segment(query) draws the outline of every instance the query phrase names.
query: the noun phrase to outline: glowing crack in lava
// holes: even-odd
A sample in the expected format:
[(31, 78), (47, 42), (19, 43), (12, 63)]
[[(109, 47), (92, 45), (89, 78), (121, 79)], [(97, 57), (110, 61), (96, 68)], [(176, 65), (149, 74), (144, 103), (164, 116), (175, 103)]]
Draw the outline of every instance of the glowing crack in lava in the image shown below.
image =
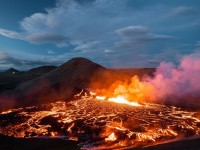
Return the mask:
[[(113, 99), (101, 100), (97, 99), (95, 94), (86, 94), (77, 100), (66, 102), (61, 101), (40, 106), (24, 107), (26, 108), (14, 109), (0, 114), (0, 134), (22, 138), (39, 137), (43, 137), (47, 136), (52, 137), (60, 137), (70, 140), (74, 140), (78, 141), (82, 148), (88, 149), (93, 148), (98, 149), (102, 149), (132, 147), (132, 148), (141, 147), (173, 140), (197, 136), (200, 134), (200, 121), (198, 116), (200, 116), (198, 112), (189, 112), (176, 107), (150, 103), (142, 103), (138, 104), (136, 103), (129, 105), (125, 100), (119, 100), (126, 104), (115, 103)], [(118, 97), (117, 99), (122, 97)]]

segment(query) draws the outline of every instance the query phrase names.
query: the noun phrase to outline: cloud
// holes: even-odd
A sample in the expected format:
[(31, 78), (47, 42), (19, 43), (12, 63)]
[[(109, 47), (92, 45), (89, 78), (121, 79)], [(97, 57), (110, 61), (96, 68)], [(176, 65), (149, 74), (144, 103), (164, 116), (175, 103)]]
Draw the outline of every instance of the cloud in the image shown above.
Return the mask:
[(53, 59), (47, 58), (49, 59), (42, 58), (38, 59), (28, 58), (20, 58), (16, 57), (13, 55), (9, 53), (4, 51), (0, 51), (0, 68), (3, 69), (7, 69), (11, 67), (13, 67), (19, 69), (25, 70), (29, 69), (33, 67), (36, 67), (46, 65), (57, 65), (61, 63), (61, 61), (59, 60)]
[(0, 35), (2, 35), (6, 37), (15, 39), (19, 39), (23, 40), (23, 35), (21, 35), (21, 34), (17, 32), (4, 29), (0, 28)]
[(0, 51), (0, 65), (2, 66), (3, 65), (4, 66), (12, 64), (13, 65), (21, 65), (22, 64), (20, 60), (14, 58), (13, 56), (9, 55), (9, 53), (2, 51)]
[[(46, 13), (35, 13), (30, 16), (26, 17), (20, 21), (20, 27), (22, 30), (21, 32), (9, 31), (7, 29), (7, 33), (0, 33), (5, 36), (24, 40), (33, 43), (53, 43), (57, 45), (57, 47), (62, 48), (68, 46), (68, 44), (63, 44), (74, 40), (85, 41), (96, 41), (111, 40), (116, 38), (111, 33), (115, 30), (121, 28), (125, 26), (129, 26), (136, 23), (141, 25), (146, 24), (147, 20), (149, 22), (147, 26), (152, 26), (152, 24), (159, 24), (159, 21), (162, 21), (163, 16), (162, 14), (169, 11), (159, 3), (148, 3), (146, 8), (143, 2), (127, 0), (122, 1), (118, 0), (88, 0), (83, 2), (79, 0), (58, 0), (55, 7), (46, 9)], [(129, 28), (120, 30), (117, 32), (120, 34), (125, 34), (128, 36), (128, 32), (136, 34), (139, 32), (139, 34), (149, 34), (143, 40), (151, 41), (152, 40), (164, 39), (169, 37), (162, 35), (156, 35), (148, 33), (150, 29), (140, 26), (134, 26)], [(179, 6), (171, 10), (173, 15), (178, 15), (182, 14), (191, 13), (194, 9), (193, 7)], [(154, 11), (149, 8), (152, 4)], [(141, 10), (136, 9), (138, 4)], [(140, 7), (145, 7), (145, 10)]]
[(58, 34), (44, 33), (34, 33), (36, 34), (32, 34), (25, 37), (25, 41), (26, 40), (32, 43), (39, 43), (37, 44), (42, 43), (57, 43), (62, 42), (66, 40), (67, 40), (67, 38), (63, 36)]
[(137, 35), (146, 34), (150, 31), (149, 30), (147, 27), (141, 26), (130, 26), (120, 29), (116, 30), (116, 33), (122, 36), (127, 37), (131, 37), (134, 35), (132, 34)]
[[(53, 49), (58, 52), (47, 56), (52, 56), (54, 55), (57, 60), (57, 54), (61, 55), (66, 54), (62, 58), (63, 62), (73, 57), (85, 57), (90, 58), (94, 61), (99, 62), (103, 62), (103, 65), (110, 66), (114, 64), (115, 66), (123, 64), (134, 65), (138, 66), (143, 63), (145, 67), (150, 66), (149, 61), (157, 65), (159, 60), (154, 61), (154, 55), (160, 54), (164, 48), (174, 48), (176, 49), (176, 52), (182, 52), (185, 50), (175, 48), (182, 44), (183, 43), (191, 43), (198, 40), (197, 32), (198, 30), (200, 13), (193, 13), (198, 12), (199, 6), (194, 2), (190, 0), (183, 0), (183, 2), (174, 2), (173, 0), (165, 1), (159, 1), (129, 0), (63, 0), (57, 0), (55, 6), (47, 9), (42, 13), (36, 12), (31, 15), (26, 17), (19, 22), (19, 30), (13, 31), (4, 29), (0, 29), (0, 34), (7, 37), (26, 41), (32, 44), (37, 44), (50, 43), (54, 45), (44, 45), (44, 50)], [(141, 54), (147, 54), (151, 56), (141, 59), (138, 57)], [(176, 19), (176, 16), (182, 16), (182, 19)], [(166, 18), (166, 14), (169, 14), (174, 17), (167, 16)], [(183, 17), (188, 14), (190, 17)], [(120, 62), (117, 64), (114, 62)]]
[(101, 41), (97, 41), (85, 42), (81, 42), (83, 41), (80, 42), (75, 46), (74, 51), (85, 51), (92, 50), (96, 49), (98, 45), (100, 42)]
[(200, 41), (196, 41), (196, 42), (195, 46), (200, 47)]
[(186, 17), (184, 16), (189, 15), (197, 13), (196, 9), (194, 7), (182, 6), (178, 6), (180, 7), (173, 8), (170, 13), (170, 16), (175, 17), (183, 16)]
[(122, 37), (122, 41), (118, 42), (117, 45), (117, 46), (121, 47), (122, 46), (127, 46), (142, 45), (147, 43), (148, 42), (156, 41), (161, 40), (168, 40), (173, 38), (172, 36), (166, 35), (155, 34), (151, 34), (148, 27), (142, 26), (130, 26), (116, 30), (116, 33)]
[[(78, 0), (58, 0), (55, 7), (46, 9), (46, 13), (35, 13), (30, 16), (26, 17), (20, 21), (20, 26), (21, 32), (9, 31), (7, 29), (7, 33), (0, 33), (1, 35), (17, 39), (21, 39), (33, 43), (56, 43), (59, 47), (63, 47), (63, 43), (66, 43), (72, 41), (78, 40), (98, 41), (109, 38), (108, 35), (113, 29), (113, 23), (120, 22), (118, 14), (122, 14), (126, 8), (125, 7), (126, 3), (121, 1), (105, 0), (89, 0), (83, 3)], [(9, 33), (16, 34), (15, 36), (10, 36)]]
[(70, 46), (70, 43), (65, 41), (61, 42), (56, 44), (56, 47), (61, 48), (66, 48)]
[(13, 31), (11, 31), (3, 29), (0, 28), (0, 35), (4, 35), (3, 36), (11, 38), (16, 39), (27, 41), (31, 43), (39, 44), (44, 43), (59, 43), (67, 40), (67, 38), (61, 35), (53, 33), (43, 33), (45, 32), (37, 33), (29, 34), (25, 33), (21, 33)]
[(109, 49), (105, 49), (104, 52), (105, 53), (110, 54), (114, 53), (114, 50)]
[(49, 54), (53, 54), (56, 53), (52, 50), (48, 50), (47, 53)]

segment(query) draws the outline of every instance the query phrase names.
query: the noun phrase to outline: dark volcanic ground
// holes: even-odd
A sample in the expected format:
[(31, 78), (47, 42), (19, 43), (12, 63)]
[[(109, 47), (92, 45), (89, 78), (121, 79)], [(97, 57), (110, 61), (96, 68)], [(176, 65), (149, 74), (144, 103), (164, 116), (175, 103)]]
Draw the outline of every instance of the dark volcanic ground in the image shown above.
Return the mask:
[[(80, 148), (75, 141), (69, 141), (58, 138), (47, 138), (43, 139), (39, 138), (23, 139), (18, 139), (10, 137), (8, 137), (0, 135), (0, 149), (3, 150), (79, 150)], [(196, 138), (196, 139), (185, 140), (174, 142), (163, 144), (153, 146), (144, 148), (137, 148), (134, 150), (199, 150), (200, 148), (200, 138)]]
[(20, 138), (7, 137), (7, 136), (0, 135), (0, 149), (3, 150), (79, 150), (80, 148), (75, 141), (70, 141), (58, 138), (32, 138), (28, 139)]

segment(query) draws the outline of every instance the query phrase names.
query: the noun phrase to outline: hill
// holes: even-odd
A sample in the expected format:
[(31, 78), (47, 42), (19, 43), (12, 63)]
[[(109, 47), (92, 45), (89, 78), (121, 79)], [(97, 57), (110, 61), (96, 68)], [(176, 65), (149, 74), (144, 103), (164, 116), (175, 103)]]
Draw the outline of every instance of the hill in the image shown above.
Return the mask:
[(6, 69), (5, 73), (16, 74), (14, 73), (19, 73), (20, 71), (14, 68), (11, 68), (7, 70)]
[(40, 76), (53, 70), (57, 68), (56, 66), (42, 66), (40, 67), (34, 68), (29, 70), (29, 71), (26, 72), (26, 74), (36, 76)]
[(105, 70), (105, 68), (91, 61), (84, 58), (74, 58), (67, 62), (50, 72), (44, 75), (37, 78), (21, 84), (15, 89), (15, 94), (16, 92), (19, 100), (20, 98), (20, 103), (19, 101), (18, 105), (29, 105), (41, 103), (51, 102), (59, 100), (66, 100), (78, 90), (81, 89), (89, 88), (89, 83), (90, 83), (93, 76), (104, 70)]
[(51, 71), (57, 67), (53, 66), (42, 66), (40, 67), (31, 69), (28, 71), (20, 71), (13, 68), (11, 68), (5, 71), (0, 72), (0, 93), (10, 90), (11, 90), (15, 89), (18, 85), (22, 83), (33, 79), (43, 75)]

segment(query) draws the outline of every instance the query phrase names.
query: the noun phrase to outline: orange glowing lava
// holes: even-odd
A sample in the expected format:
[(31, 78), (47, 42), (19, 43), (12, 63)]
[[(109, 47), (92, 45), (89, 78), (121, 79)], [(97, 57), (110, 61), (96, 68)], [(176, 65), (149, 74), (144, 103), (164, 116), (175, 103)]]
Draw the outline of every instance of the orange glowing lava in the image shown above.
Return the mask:
[(96, 99), (101, 100), (105, 100), (106, 98), (106, 96), (96, 96)]
[(134, 106), (140, 106), (142, 105), (137, 102), (146, 102), (153, 98), (152, 94), (153, 90), (153, 87), (147, 83), (139, 80), (140, 79), (136, 76), (134, 76), (133, 78), (132, 76), (130, 83), (127, 81), (124, 82), (118, 81), (111, 85), (108, 89), (104, 90), (101, 90), (99, 93), (91, 92), (91, 95), (95, 95), (97, 100), (106, 100), (117, 103), (129, 105)]
[(93, 92), (91, 93), (94, 95), (95, 95), (97, 100), (106, 100), (117, 103), (130, 105), (133, 106), (141, 106), (140, 102), (147, 102), (155, 100), (155, 88), (151, 85), (148, 83), (144, 81), (140, 81), (138, 77), (139, 76), (133, 76), (129, 82), (128, 81), (120, 82), (122, 81), (117, 81), (111, 85), (108, 89), (101, 90), (100, 92), (98, 91), (97, 93)]
[(112, 133), (106, 138), (105, 137), (105, 141), (116, 141), (117, 139), (114, 132)]
[(149, 100), (153, 100), (153, 88), (147, 83), (139, 80), (137, 76), (132, 78), (130, 83), (126, 82), (115, 82), (109, 89), (96, 92), (84, 92), (84, 89), (78, 94), (74, 96), (78, 99), (66, 102), (60, 101), (39, 106), (35, 106), (15, 109), (0, 113), (0, 134), (11, 136), (24, 138), (50, 136), (52, 137), (65, 136), (67, 139), (77, 141), (90, 148), (91, 145), (95, 147), (94, 150), (101, 146), (105, 149), (110, 148), (120, 148), (129, 147), (136, 148), (178, 139), (191, 137), (200, 136), (200, 112), (186, 111), (177, 107), (149, 102)]
[(115, 98), (108, 98), (108, 102), (109, 101), (117, 103), (126, 104), (134, 106), (141, 106), (141, 105), (135, 102), (130, 102), (127, 100), (122, 96), (118, 96)]
[[(112, 97), (107, 99), (108, 101), (117, 103), (130, 105), (133, 106), (143, 106), (136, 102), (130, 102), (122, 96), (120, 95), (116, 97)], [(96, 99), (99, 100), (106, 100), (106, 96), (96, 96)]]
[[(41, 106), (37, 106), (15, 109), (0, 113), (0, 134), (21, 138), (41, 137), (48, 136), (56, 138), (60, 136), (72, 140), (81, 142), (84, 145), (92, 145), (96, 148), (104, 145), (106, 150), (108, 145), (114, 148), (129, 147), (137, 148), (139, 146), (147, 146), (153, 144), (165, 142), (169, 140), (175, 140), (200, 135), (200, 126), (199, 112), (185, 111), (179, 108), (173, 106), (169, 106), (152, 103), (141, 103), (141, 107), (132, 107), (132, 105), (123, 105), (119, 103), (107, 100), (102, 100), (94, 99), (94, 96), (87, 96), (80, 97), (80, 99), (68, 102), (55, 102), (50, 104), (46, 104)], [(122, 97), (122, 103), (125, 104), (127, 103)]]

